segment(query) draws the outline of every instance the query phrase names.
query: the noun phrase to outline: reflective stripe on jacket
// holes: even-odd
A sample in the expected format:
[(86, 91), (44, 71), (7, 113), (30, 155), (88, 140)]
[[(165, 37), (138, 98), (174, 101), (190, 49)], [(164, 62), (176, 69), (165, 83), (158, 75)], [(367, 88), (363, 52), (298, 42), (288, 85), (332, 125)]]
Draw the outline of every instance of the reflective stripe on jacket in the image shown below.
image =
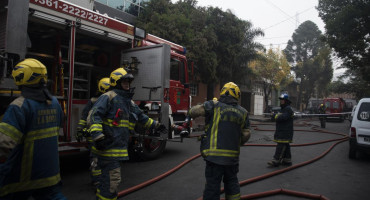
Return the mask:
[(205, 110), (205, 120), (207, 128), (206, 135), (202, 140), (201, 149), (202, 156), (207, 160), (214, 163), (224, 165), (231, 165), (238, 164), (239, 160), (240, 146), (241, 137), (242, 133), (242, 129), (249, 129), (249, 119), (248, 112), (240, 106), (236, 104), (228, 104), (221, 102), (208, 101), (203, 104), (203, 107), (195, 106), (189, 111), (190, 117), (192, 113), (202, 113), (195, 110), (201, 108)]
[(0, 147), (0, 152), (4, 153), (3, 149), (12, 147), (5, 147), (7, 139), (8, 143), (14, 144), (12, 151), (7, 155), (0, 155), (8, 157), (5, 163), (0, 164), (0, 196), (22, 191), (47, 187), (55, 185), (60, 181), (59, 166), (58, 141), (59, 130), (62, 125), (63, 113), (57, 99), (53, 97), (51, 104), (40, 102), (25, 98), (21, 96), (12, 102), (6, 111), (3, 120), (0, 124)]
[(157, 122), (153, 120), (143, 113), (135, 103), (131, 101), (132, 94), (122, 90), (114, 89), (100, 96), (96, 103), (95, 103), (87, 120), (90, 125), (90, 132), (94, 141), (103, 135), (113, 137), (113, 143), (108, 146), (105, 151), (97, 150), (94, 146), (91, 151), (98, 156), (105, 159), (122, 160), (128, 160), (128, 155), (127, 150), (128, 146), (130, 131), (134, 131), (135, 124), (138, 123), (144, 126), (145, 129), (153, 128)]
[(84, 108), (82, 112), (80, 120), (78, 124), (78, 125), (82, 127), (80, 128), (85, 128), (87, 124), (87, 122), (86, 122), (89, 112), (90, 111), (97, 100), (99, 98), (95, 97), (92, 97), (88, 102)]

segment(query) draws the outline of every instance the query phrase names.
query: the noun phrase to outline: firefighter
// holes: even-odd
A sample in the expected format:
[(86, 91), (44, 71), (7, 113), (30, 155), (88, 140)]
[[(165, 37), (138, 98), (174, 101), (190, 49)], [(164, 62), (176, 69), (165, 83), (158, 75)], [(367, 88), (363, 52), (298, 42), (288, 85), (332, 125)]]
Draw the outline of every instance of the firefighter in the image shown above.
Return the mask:
[(134, 93), (130, 86), (134, 78), (132, 74), (127, 73), (123, 68), (118, 68), (111, 73), (110, 78), (110, 91), (100, 96), (94, 105), (87, 119), (87, 123), (91, 125), (89, 129), (94, 143), (92, 147), (92, 151), (97, 157), (97, 165), (101, 170), (100, 183), (97, 188), (96, 197), (99, 200), (108, 200), (117, 198), (117, 188), (121, 180), (121, 169), (120, 162), (129, 159), (127, 151), (130, 131), (133, 131), (136, 123), (140, 124), (146, 129), (162, 134), (167, 134), (168, 132), (165, 126), (145, 115), (139, 107), (131, 100)]
[(21, 96), (14, 100), (7, 109), (0, 125), (0, 157), (6, 161), (0, 164), (0, 199), (12, 200), (23, 199), (27, 199), (32, 196), (35, 199), (66, 199), (61, 192), (58, 146), (58, 140), (59, 130), (63, 125), (63, 112), (56, 98), (51, 95), (46, 87), (47, 77), (47, 69), (39, 60), (28, 58), (18, 63), (13, 69), (12, 75), (16, 84), (21, 91)]
[[(221, 91), (219, 100), (213, 100), (207, 101), (200, 105), (195, 106), (190, 109), (188, 113), (188, 118), (190, 117), (195, 118), (200, 116), (204, 116), (206, 125), (205, 135), (201, 139), (201, 154), (206, 162), (206, 166), (205, 173), (206, 183), (203, 195), (203, 200), (216, 199), (220, 199), (220, 188), (222, 179), (224, 183), (225, 193), (226, 199), (240, 199), (240, 188), (237, 176), (239, 169), (239, 162), (240, 146), (247, 142), (250, 136), (250, 125), (248, 112), (242, 107), (237, 104), (240, 98), (240, 89), (235, 83), (229, 82), (224, 85)], [(183, 126), (187, 126), (185, 123)]]
[(290, 106), (291, 102), (289, 98), (288, 94), (284, 93), (279, 97), (280, 101), (281, 111), (274, 116), (276, 123), (276, 129), (274, 135), (274, 140), (277, 144), (276, 146), (275, 153), (272, 160), (267, 163), (269, 167), (276, 167), (280, 165), (280, 164), (290, 166), (288, 165), (292, 165), (291, 156), (290, 144), (293, 138), (293, 122), (294, 112)]
[(324, 115), (326, 111), (326, 106), (324, 104), (320, 104), (319, 109), (319, 115), (320, 113), (319, 117), (321, 128), (325, 128), (326, 126), (326, 116)]
[(109, 78), (105, 77), (107, 78), (102, 78), (98, 83), (98, 89), (95, 96), (90, 99), (84, 108), (79, 122), (77, 128), (77, 132), (76, 136), (78, 141), (81, 141), (83, 137), (86, 137), (86, 139), (88, 143), (88, 148), (90, 152), (90, 160), (91, 166), (90, 166), (92, 181), (93, 186), (96, 188), (99, 182), (99, 177), (101, 174), (101, 170), (97, 168), (97, 158), (91, 153), (92, 139), (90, 134), (87, 129), (86, 120), (89, 112), (98, 98), (100, 96), (106, 92), (107, 92), (110, 86), (110, 83)]

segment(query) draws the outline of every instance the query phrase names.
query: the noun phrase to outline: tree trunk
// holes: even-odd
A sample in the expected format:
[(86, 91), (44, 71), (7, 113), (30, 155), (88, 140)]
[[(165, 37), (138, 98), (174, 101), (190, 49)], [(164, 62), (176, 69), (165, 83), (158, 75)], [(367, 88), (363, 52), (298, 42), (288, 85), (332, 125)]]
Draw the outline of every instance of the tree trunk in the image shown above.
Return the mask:
[(301, 104), (302, 90), (302, 84), (299, 85), (299, 90), (296, 104), (296, 108), (299, 110), (301, 110), (300, 106)]

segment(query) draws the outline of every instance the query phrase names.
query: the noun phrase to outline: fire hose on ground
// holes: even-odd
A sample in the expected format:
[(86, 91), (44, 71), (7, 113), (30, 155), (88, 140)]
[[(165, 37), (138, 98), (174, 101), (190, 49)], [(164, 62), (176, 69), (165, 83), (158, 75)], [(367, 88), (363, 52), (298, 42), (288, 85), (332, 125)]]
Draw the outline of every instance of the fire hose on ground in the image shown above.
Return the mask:
[[(338, 141), (331, 145), (328, 149), (318, 156), (310, 160), (299, 163), (291, 166), (258, 176), (245, 180), (239, 182), (240, 186), (243, 186), (255, 182), (281, 174), (300, 167), (307, 165), (316, 161), (322, 158), (330, 152), (336, 145), (348, 140), (348, 136), (345, 134), (322, 130), (314, 127), (310, 130), (296, 129), (294, 131), (315, 132), (319, 132), (344, 136), (340, 138), (321, 141), (311, 143), (295, 144), (290, 145), (293, 147), (307, 146)], [(328, 200), (328, 198), (322, 195), (314, 194), (291, 190), (281, 188), (277, 189), (263, 192), (246, 195), (241, 196), (241, 199), (252, 199), (265, 197), (275, 195), (281, 194), (312, 199), (317, 199)], [(122, 197), (141, 189), (162, 179), (168, 176), (181, 168), (187, 164), (195, 159), (200, 157), (200, 153), (196, 155), (187, 159), (175, 167), (164, 173), (160, 175), (142, 183), (132, 187), (119, 192), (117, 197)], [(270, 124), (259, 123), (257, 124), (252, 124), (252, 127), (255, 127), (254, 130), (261, 131), (273, 131), (275, 130), (263, 129), (259, 129), (258, 126), (261, 125), (272, 125)], [(243, 146), (250, 146), (273, 147), (277, 145), (273, 144), (246, 144)], [(307, 126), (311, 124), (305, 123), (298, 125), (301, 126)], [(220, 193), (224, 193), (224, 188), (222, 188)], [(203, 198), (198, 198), (200, 200)]]

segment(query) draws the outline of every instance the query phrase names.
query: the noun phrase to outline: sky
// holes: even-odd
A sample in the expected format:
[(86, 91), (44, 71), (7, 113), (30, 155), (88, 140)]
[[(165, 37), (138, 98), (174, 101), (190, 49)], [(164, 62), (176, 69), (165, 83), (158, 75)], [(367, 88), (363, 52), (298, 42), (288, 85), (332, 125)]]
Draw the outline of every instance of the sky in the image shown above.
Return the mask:
[(228, 9), (238, 17), (243, 20), (247, 20), (251, 22), (255, 28), (261, 28), (264, 32), (266, 36), (255, 39), (264, 45), (267, 49), (272, 45), (273, 48), (277, 48), (284, 49), (288, 40), (291, 39), (292, 35), (300, 24), (308, 20), (314, 22), (323, 33), (325, 32), (324, 23), (318, 15), (318, 11), (314, 8), (318, 5), (318, 0), (198, 0), (198, 6), (209, 6), (218, 7), (225, 11)]
[[(239, 18), (243, 20), (247, 20), (252, 23), (254, 28), (260, 28), (265, 32), (265, 36), (256, 38), (256, 41), (264, 45), (266, 49), (271, 47), (283, 50), (286, 46), (289, 39), (291, 39), (293, 34), (300, 24), (308, 20), (312, 21), (316, 24), (323, 34), (325, 33), (324, 23), (318, 15), (318, 12), (316, 8), (318, 4), (318, 0), (198, 0), (197, 6), (202, 6), (206, 7), (209, 6), (218, 7), (225, 11), (228, 9)], [(343, 70), (336, 70), (336, 67), (339, 67), (341, 63), (339, 60), (333, 60), (334, 76), (335, 77), (343, 73)], [(172, 2), (176, 2), (178, 0), (172, 0)]]

